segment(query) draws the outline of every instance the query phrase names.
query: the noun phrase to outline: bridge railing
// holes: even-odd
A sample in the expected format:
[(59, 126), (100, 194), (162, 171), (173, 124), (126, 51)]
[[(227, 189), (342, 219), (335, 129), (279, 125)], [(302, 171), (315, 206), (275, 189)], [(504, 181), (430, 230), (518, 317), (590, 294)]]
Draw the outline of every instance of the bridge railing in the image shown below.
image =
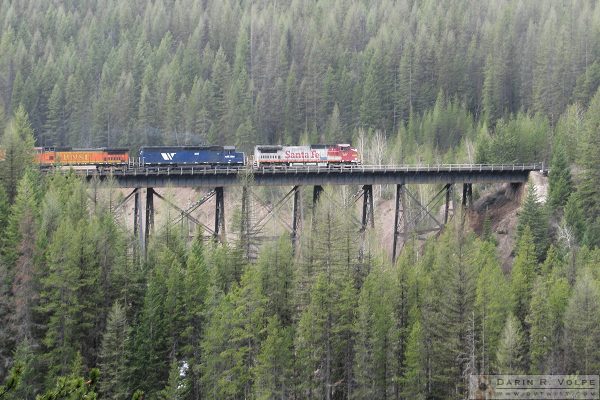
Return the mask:
[(119, 176), (183, 175), (224, 175), (237, 174), (242, 171), (251, 172), (255, 174), (284, 174), (307, 173), (408, 173), (467, 172), (490, 172), (513, 171), (527, 171), (544, 170), (544, 163), (534, 163), (526, 164), (430, 164), (408, 165), (348, 165), (338, 166), (334, 165), (326, 166), (313, 165), (309, 166), (272, 166), (264, 167), (242, 166), (228, 166), (216, 168), (201, 166), (180, 166), (148, 167), (138, 166), (101, 170), (93, 169), (73, 170), (78, 174), (89, 176), (104, 176), (108, 175)]

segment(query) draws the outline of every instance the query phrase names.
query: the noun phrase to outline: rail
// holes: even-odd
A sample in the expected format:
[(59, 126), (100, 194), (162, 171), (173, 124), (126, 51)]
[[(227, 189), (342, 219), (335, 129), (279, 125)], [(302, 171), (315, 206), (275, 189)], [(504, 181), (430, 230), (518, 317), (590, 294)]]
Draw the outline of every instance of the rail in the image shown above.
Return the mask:
[(215, 168), (199, 166), (179, 166), (151, 167), (135, 166), (124, 168), (102, 169), (64, 169), (59, 171), (68, 171), (72, 170), (77, 174), (90, 177), (97, 176), (143, 176), (196, 175), (226, 175), (237, 174), (241, 172), (249, 172), (253, 174), (273, 175), (280, 174), (327, 174), (336, 173), (340, 174), (373, 173), (412, 173), (463, 172), (491, 172), (514, 171), (533, 171), (537, 170), (544, 171), (544, 163), (534, 163), (530, 164), (435, 164), (413, 165), (383, 165), (305, 166), (267, 166), (263, 167), (245, 166), (228, 166)]

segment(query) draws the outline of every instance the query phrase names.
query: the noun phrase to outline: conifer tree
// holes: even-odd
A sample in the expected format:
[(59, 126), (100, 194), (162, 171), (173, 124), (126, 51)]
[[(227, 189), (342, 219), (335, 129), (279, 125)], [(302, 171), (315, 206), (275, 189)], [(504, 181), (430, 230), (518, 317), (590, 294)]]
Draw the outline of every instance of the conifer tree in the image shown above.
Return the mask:
[(293, 363), (293, 340), (291, 328), (282, 326), (276, 315), (269, 318), (266, 330), (266, 337), (262, 344), (260, 351), (257, 357), (256, 365), (253, 369), (254, 379), (253, 392), (257, 399), (288, 398), (291, 396), (293, 389), (292, 373)]
[(328, 291), (328, 283), (325, 275), (321, 273), (317, 277), (311, 292), (310, 304), (302, 314), (298, 323), (295, 344), (296, 360), (298, 379), (297, 390), (300, 397), (310, 399), (331, 398), (330, 378), (332, 365), (331, 352), (332, 343), (330, 335), (331, 321)]
[[(15, 253), (8, 252), (6, 259), (9, 275), (12, 279), (10, 294), (10, 312), (2, 330), (7, 329), (11, 336), (10, 341), (11, 345), (5, 349), (15, 349), (14, 345), (25, 344), (34, 349), (38, 344), (39, 323), (36, 319), (36, 310), (39, 305), (39, 275), (35, 263), (39, 210), (38, 175), (32, 170), (28, 170), (20, 182), (16, 198), (12, 208), (7, 232), (14, 247)], [(28, 380), (27, 384), (34, 384)]]
[(356, 385), (353, 395), (355, 399), (365, 399), (373, 396), (377, 398), (387, 398), (393, 395), (397, 361), (395, 349), (398, 337), (391, 294), (393, 293), (389, 274), (377, 265), (370, 273), (362, 287), (358, 303), (357, 318), (355, 330), (356, 334), (354, 373)]
[(537, 278), (533, 290), (530, 307), (526, 320), (530, 327), (530, 352), (531, 364), (530, 371), (535, 374), (544, 374), (559, 373), (563, 367), (561, 357), (563, 329), (563, 315), (568, 302), (569, 292), (569, 285), (565, 278), (552, 278), (544, 276)]
[(259, 277), (255, 268), (249, 268), (243, 276), (240, 286), (234, 285), (230, 292), (219, 300), (210, 316), (205, 336), (202, 342), (203, 359), (202, 370), (202, 381), (205, 397), (217, 399), (224, 398), (238, 398), (251, 393), (253, 384), (252, 369), (256, 362), (260, 349), (260, 344), (264, 338), (264, 329), (266, 325), (265, 312), (265, 298), (261, 292)]
[(427, 399), (428, 390), (426, 386), (428, 379), (426, 375), (426, 352), (423, 345), (423, 334), (421, 325), (418, 319), (412, 324), (407, 344), (405, 356), (406, 363), (405, 372), (401, 379), (403, 390), (401, 394), (407, 398), (421, 400)]
[(188, 256), (184, 279), (184, 306), (185, 324), (182, 334), (182, 358), (188, 363), (187, 376), (189, 383), (191, 400), (201, 398), (200, 372), (203, 356), (201, 349), (201, 341), (204, 336), (206, 329), (208, 307), (209, 287), (212, 283), (209, 269), (205, 257), (205, 251), (201, 229), (199, 229), (193, 242)]
[(478, 355), (482, 372), (488, 374), (491, 370), (507, 315), (510, 310), (510, 290), (497, 259), (494, 245), (484, 241), (481, 245), (477, 258), (476, 265), (481, 265), (477, 282), (475, 307), (476, 317), (479, 325), (477, 332), (479, 337), (480, 351)]
[(181, 369), (179, 365), (175, 360), (171, 364), (169, 371), (169, 375), (166, 386), (162, 390), (158, 392), (157, 399), (162, 400), (182, 400), (186, 398), (186, 392), (187, 388), (181, 377)]
[(580, 144), (580, 158), (579, 163), (583, 169), (581, 179), (577, 189), (580, 193), (579, 198), (586, 224), (586, 242), (589, 246), (600, 245), (600, 235), (592, 234), (600, 230), (600, 219), (597, 218), (600, 213), (600, 166), (597, 161), (600, 157), (600, 88), (591, 100), (589, 108), (585, 115), (585, 134)]
[(31, 127), (27, 113), (23, 107), (19, 107), (15, 112), (14, 116), (5, 131), (0, 144), (4, 151), (4, 161), (0, 162), (0, 180), (4, 186), (10, 203), (12, 203), (16, 195), (19, 181), (27, 169), (33, 162), (33, 152), (34, 142), (33, 131)]
[(573, 183), (572, 183), (570, 170), (563, 145), (559, 142), (555, 147), (550, 167), (549, 178), (549, 184), (548, 203), (551, 208), (555, 210), (560, 209), (565, 206), (569, 197), (573, 190)]
[(517, 229), (517, 240), (519, 240), (527, 226), (529, 226), (535, 245), (537, 261), (543, 261), (546, 252), (549, 245), (548, 234), (548, 223), (547, 214), (539, 202), (534, 184), (528, 184), (527, 193), (519, 217)]
[(262, 286), (262, 290), (267, 299), (267, 311), (269, 315), (276, 315), (280, 323), (285, 326), (289, 326), (292, 321), (293, 312), (294, 276), (294, 268), (291, 242), (288, 237), (281, 237), (274, 245), (269, 247), (265, 246), (262, 250), (258, 261), (258, 265)]
[(588, 374), (598, 370), (600, 366), (600, 329), (597, 323), (600, 318), (600, 292), (597, 281), (593, 279), (591, 270), (583, 270), (579, 275), (565, 311), (564, 318), (565, 335), (564, 340), (565, 352), (568, 370), (577, 371), (582, 374)]
[(115, 302), (109, 313), (108, 318), (107, 326), (102, 338), (102, 345), (100, 351), (100, 369), (102, 373), (99, 382), (99, 391), (103, 396), (112, 400), (123, 400), (128, 399), (129, 392), (128, 371), (127, 369), (130, 355), (128, 353), (131, 330), (128, 325), (124, 307), (119, 302)]
[(525, 363), (523, 359), (524, 347), (524, 343), (525, 339), (521, 329), (521, 324), (515, 316), (511, 313), (507, 317), (496, 355), (496, 370), (501, 374), (519, 374), (526, 371)]
[(530, 308), (533, 285), (535, 281), (537, 267), (535, 247), (530, 229), (526, 226), (518, 243), (518, 247), (511, 274), (511, 292), (514, 318), (518, 320), (520, 324), (519, 330), (524, 336), (523, 358), (524, 366), (528, 366), (528, 357), (529, 327), (526, 318)]
[(586, 227), (584, 215), (580, 202), (580, 192), (572, 192), (569, 197), (564, 208), (564, 219), (566, 224), (571, 230), (577, 244), (582, 244)]
[(439, 374), (431, 374), (431, 395), (446, 397), (454, 393), (464, 393), (466, 389), (464, 375), (469, 366), (473, 349), (469, 337), (472, 326), (471, 319), (474, 311), (477, 271), (472, 262), (473, 238), (462, 237), (458, 227), (453, 227), (445, 232), (436, 244), (434, 265), (431, 274), (431, 282), (427, 287), (426, 301), (423, 307), (423, 330), (431, 336), (431, 371), (444, 371)]

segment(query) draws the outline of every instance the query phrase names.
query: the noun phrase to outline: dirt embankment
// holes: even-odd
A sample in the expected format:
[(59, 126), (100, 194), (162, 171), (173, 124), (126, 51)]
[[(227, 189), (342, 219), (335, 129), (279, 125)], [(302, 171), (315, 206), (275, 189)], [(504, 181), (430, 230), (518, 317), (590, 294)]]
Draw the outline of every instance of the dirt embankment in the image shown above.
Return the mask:
[[(491, 231), (497, 242), (497, 253), (500, 258), (504, 272), (509, 272), (513, 261), (517, 227), (519, 214), (523, 198), (524, 198), (526, 185), (520, 184), (505, 184), (498, 186), (494, 186), (485, 191), (474, 204), (469, 214), (469, 218), (472, 229), (478, 234), (482, 234), (485, 220), (489, 218)], [(538, 172), (532, 172), (528, 184), (534, 184), (540, 202), (545, 203), (548, 192), (548, 177)]]

